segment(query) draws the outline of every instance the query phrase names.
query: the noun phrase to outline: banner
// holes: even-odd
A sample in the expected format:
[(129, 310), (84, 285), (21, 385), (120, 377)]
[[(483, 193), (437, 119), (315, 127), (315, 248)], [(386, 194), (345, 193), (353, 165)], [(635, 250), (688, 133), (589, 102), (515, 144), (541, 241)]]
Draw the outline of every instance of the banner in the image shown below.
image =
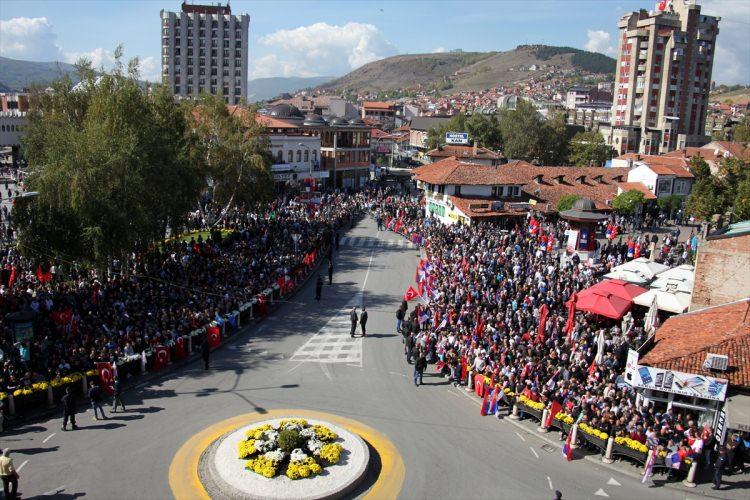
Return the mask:
[(566, 246), (566, 251), (570, 254), (574, 253), (576, 249), (576, 245), (578, 238), (579, 232), (576, 230), (567, 230), (568, 238)]
[(220, 346), (221, 342), (221, 335), (220, 328), (216, 326), (209, 326), (206, 330), (208, 337), (209, 344), (211, 348), (216, 348)]
[(155, 347), (155, 354), (152, 361), (152, 371), (158, 371), (164, 368), (168, 365), (169, 361), (169, 349), (165, 346), (160, 345)]
[(99, 378), (101, 387), (107, 394), (112, 395), (114, 394), (114, 390), (113, 377), (114, 377), (113, 370), (111, 363), (107, 362), (96, 362), (96, 368), (99, 373)]
[(637, 369), (633, 370), (632, 386), (647, 389), (655, 390), (716, 401), (725, 401), (728, 385), (727, 380), (700, 375), (686, 373), (647, 366), (637, 366)]
[(180, 359), (184, 359), (187, 355), (187, 348), (186, 344), (185, 337), (181, 336), (176, 339), (175, 344), (175, 359), (179, 360)]

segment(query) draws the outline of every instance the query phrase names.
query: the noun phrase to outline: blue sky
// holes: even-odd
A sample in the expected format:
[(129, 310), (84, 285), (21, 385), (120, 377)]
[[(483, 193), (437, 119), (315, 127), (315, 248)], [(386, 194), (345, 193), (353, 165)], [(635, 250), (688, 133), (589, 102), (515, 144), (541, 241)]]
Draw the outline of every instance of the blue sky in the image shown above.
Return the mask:
[[(642, 8), (653, 9), (655, 1), (609, 0), (551, 0), (466, 2), (436, 1), (365, 2), (347, 1), (298, 2), (294, 1), (235, 1), (231, 2), (233, 13), (250, 13), (250, 78), (265, 76), (337, 76), (367, 62), (399, 53), (435, 52), (459, 48), (468, 51), (508, 50), (523, 42), (580, 47), (613, 55), (616, 48), (617, 21), (623, 13)], [(180, 0), (85, 1), (0, 0), (0, 55), (29, 60), (73, 60), (84, 54), (98, 64), (111, 65), (112, 51), (119, 42), (124, 44), (126, 56), (138, 56), (143, 61), (142, 72), (145, 77), (156, 78), (159, 73), (159, 10), (180, 10)], [(702, 0), (703, 12), (722, 16), (714, 77), (719, 83), (750, 83), (750, 0)]]

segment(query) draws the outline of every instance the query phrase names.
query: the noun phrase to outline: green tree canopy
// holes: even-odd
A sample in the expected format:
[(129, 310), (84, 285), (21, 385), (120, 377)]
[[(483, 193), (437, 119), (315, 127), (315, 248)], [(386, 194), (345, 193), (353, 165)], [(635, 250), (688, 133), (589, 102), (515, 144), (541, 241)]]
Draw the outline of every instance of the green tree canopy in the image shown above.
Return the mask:
[(580, 195), (574, 194), (568, 194), (561, 197), (556, 206), (558, 212), (566, 211), (572, 208), (573, 204), (577, 201), (582, 198)]
[(636, 206), (644, 202), (644, 195), (641, 191), (635, 190), (629, 190), (618, 195), (613, 199), (612, 204), (614, 211), (621, 214), (631, 214), (635, 212)]
[(710, 168), (707, 162), (701, 157), (696, 155), (690, 159), (689, 169), (694, 176), (697, 181), (707, 178), (711, 176)]
[(658, 198), (657, 203), (660, 208), (666, 212), (670, 213), (670, 214), (678, 210), (682, 207), (683, 201), (683, 197), (678, 195), (671, 195)]
[(147, 248), (151, 243), (164, 237), (168, 227), (178, 228), (200, 192), (202, 183), (198, 170), (188, 161), (187, 148), (188, 128), (168, 89), (160, 86), (152, 96), (138, 83), (138, 60), (132, 60), (126, 70), (120, 61), (122, 50), (117, 47), (115, 70), (96, 75), (88, 61), (80, 61), (76, 67), (82, 83), (74, 87), (67, 77), (53, 83), (51, 92), (37, 91), (32, 95), (28, 126), (22, 141), (23, 152), (30, 165), (26, 189), (40, 193), (36, 198), (19, 200), (12, 214), (19, 233), (19, 244), (23, 252), (50, 257), (63, 255), (97, 264), (104, 264), (114, 257), (121, 258), (129, 252)]
[(573, 137), (569, 145), (569, 162), (577, 166), (603, 166), (605, 162), (611, 158), (613, 153), (613, 149), (605, 143), (603, 136), (599, 132), (593, 131), (580, 132)]
[(545, 165), (552, 165), (564, 163), (567, 155), (567, 138), (564, 121), (559, 116), (551, 120), (545, 120), (537, 111), (534, 105), (523, 99), (519, 99), (516, 110), (504, 110), (500, 113), (499, 120), (501, 135), (504, 142), (504, 151), (507, 158), (520, 159)]
[(736, 142), (744, 142), (742, 143), (750, 142), (750, 117), (745, 117), (745, 119), (740, 123), (734, 126), (732, 132), (732, 140)]

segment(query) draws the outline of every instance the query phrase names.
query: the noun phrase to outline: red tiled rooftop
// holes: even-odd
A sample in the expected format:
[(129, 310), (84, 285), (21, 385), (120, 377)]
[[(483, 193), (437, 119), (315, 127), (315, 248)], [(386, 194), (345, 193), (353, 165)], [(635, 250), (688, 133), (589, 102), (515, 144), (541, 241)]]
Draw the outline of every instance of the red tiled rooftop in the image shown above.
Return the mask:
[(502, 154), (493, 151), (487, 148), (479, 147), (475, 151), (473, 146), (453, 145), (445, 145), (430, 151), (426, 154), (433, 158), (447, 158), (452, 156), (457, 158), (480, 159), (487, 159), (498, 160), (502, 158)]
[(633, 190), (639, 191), (644, 194), (644, 199), (649, 200), (655, 200), (657, 197), (641, 182), (622, 182), (617, 184), (618, 188), (620, 188), (623, 192), (627, 192)]
[(634, 153), (627, 153), (617, 158), (619, 160), (632, 160), (635, 162), (640, 162), (648, 165), (650, 169), (659, 175), (674, 175), (683, 178), (692, 178), (693, 176), (688, 169), (689, 165), (689, 160), (681, 156), (642, 155)]
[[(657, 330), (654, 346), (638, 363), (662, 368), (728, 379), (731, 385), (750, 389), (750, 299), (743, 300), (671, 317)], [(716, 372), (703, 369), (702, 365), (708, 353), (728, 356), (729, 365), (727, 372)]]
[(365, 101), (363, 104), (363, 108), (367, 109), (378, 110), (392, 110), (396, 107), (392, 103), (372, 101)]

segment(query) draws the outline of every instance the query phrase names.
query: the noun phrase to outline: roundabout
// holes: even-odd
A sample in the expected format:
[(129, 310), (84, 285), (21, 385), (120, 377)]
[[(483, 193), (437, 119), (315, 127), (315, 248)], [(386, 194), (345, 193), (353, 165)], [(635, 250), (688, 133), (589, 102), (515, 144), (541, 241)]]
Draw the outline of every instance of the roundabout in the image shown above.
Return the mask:
[[(264, 499), (313, 499), (342, 498), (361, 486), (373, 469), (370, 451), (372, 449), (380, 463), (380, 470), (365, 493), (366, 498), (396, 497), (404, 480), (404, 464), (394, 445), (380, 433), (359, 422), (330, 414), (301, 410), (271, 410), (264, 413), (251, 413), (231, 418), (213, 425), (197, 434), (183, 445), (175, 456), (170, 467), (169, 480), (173, 495), (178, 500), (191, 498)], [(294, 450), (282, 452), (279, 434), (299, 433), (312, 439), (298, 441)], [(336, 449), (335, 457), (331, 457), (331, 449)], [(253, 453), (248, 453), (246, 446), (252, 447)]]

